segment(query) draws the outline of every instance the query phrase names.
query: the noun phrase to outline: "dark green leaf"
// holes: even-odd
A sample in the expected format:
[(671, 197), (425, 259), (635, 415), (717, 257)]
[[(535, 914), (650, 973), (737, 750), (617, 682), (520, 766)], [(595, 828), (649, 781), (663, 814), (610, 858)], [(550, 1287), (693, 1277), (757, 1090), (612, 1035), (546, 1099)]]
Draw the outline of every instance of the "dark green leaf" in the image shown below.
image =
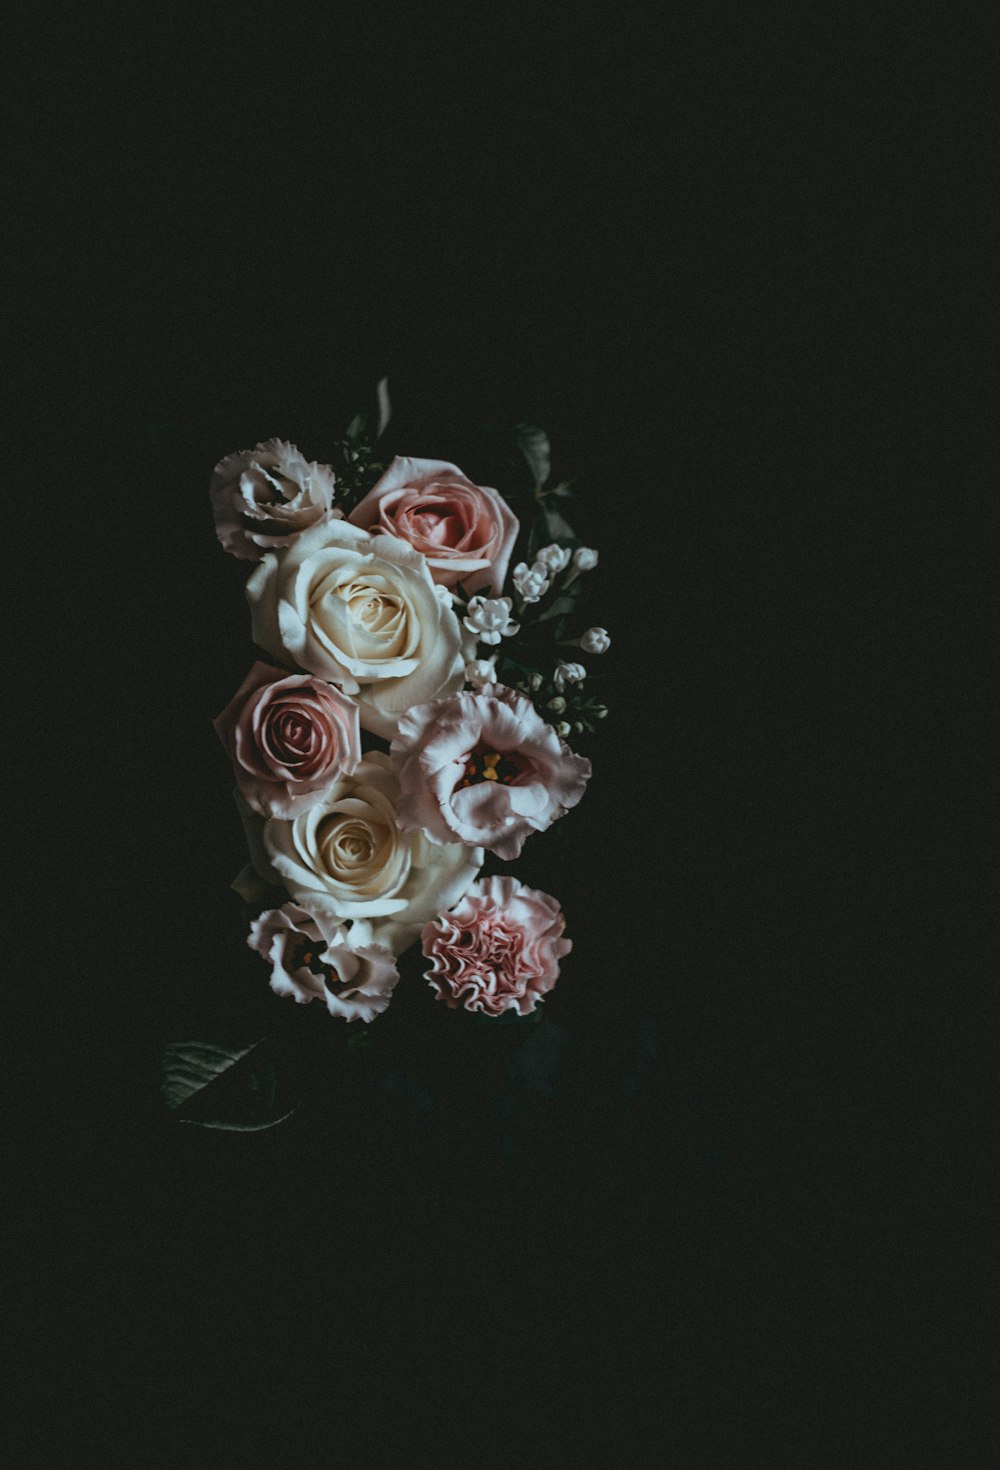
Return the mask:
[(547, 435), (539, 426), (526, 423), (518, 423), (514, 431), (517, 444), (533, 478), (535, 491), (540, 490), (546, 482), (551, 471), (551, 450)]
[(532, 523), (527, 547), (528, 561), (532, 561), (542, 547), (553, 543), (572, 546), (576, 544), (578, 538), (572, 528), (558, 510), (544, 502), (539, 505), (539, 509)]
[(257, 1131), (281, 1122), (293, 1112), (299, 1101), (298, 1093), (291, 1090), (283, 1069), (279, 1068), (273, 1045), (268, 1039), (253, 1043), (229, 1044), (200, 1041), (170, 1042), (165, 1047), (162, 1060), (162, 1101), (177, 1121), (206, 1127), (237, 1131)]
[(353, 443), (365, 439), (371, 446), (377, 441), (385, 430), (391, 417), (391, 408), (386, 377), (382, 377), (377, 384), (372, 400), (359, 410), (346, 429), (345, 438)]
[(574, 610), (578, 599), (577, 584), (573, 584), (571, 588), (557, 596), (553, 603), (535, 620), (540, 624), (553, 618), (566, 616)]

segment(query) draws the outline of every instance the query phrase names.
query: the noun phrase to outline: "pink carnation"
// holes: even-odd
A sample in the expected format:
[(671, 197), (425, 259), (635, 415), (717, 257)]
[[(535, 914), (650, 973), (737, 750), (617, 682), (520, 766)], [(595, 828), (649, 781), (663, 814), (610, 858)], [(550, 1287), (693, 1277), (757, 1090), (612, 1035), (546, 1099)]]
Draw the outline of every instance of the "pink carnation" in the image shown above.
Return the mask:
[(361, 759), (358, 707), (331, 684), (310, 674), (296, 675), (257, 661), (230, 703), (212, 724), (232, 758), (237, 784), (248, 805), (261, 815), (289, 819), (315, 805), (334, 778), (351, 773)]
[(533, 1012), (540, 998), (553, 988), (559, 974), (559, 960), (571, 950), (572, 942), (562, 937), (566, 921), (555, 899), (506, 875), (476, 881), (456, 908), (425, 925), (422, 937), (423, 954), (433, 962), (427, 976), (439, 999), (452, 1009), (463, 1007), (495, 1016), (511, 1008), (523, 1015)]
[(402, 831), (421, 830), (438, 843), (461, 842), (487, 848), (506, 860), (516, 858), (529, 833), (544, 830), (579, 801), (591, 774), (590, 762), (572, 751), (541, 718), (530, 701), (503, 685), (487, 685), (479, 692), (465, 692), (416, 707), (402, 717), (390, 751), (401, 789), (396, 818)]
[(502, 497), (492, 488), (475, 485), (452, 463), (396, 456), (378, 482), (350, 514), (349, 521), (374, 533), (380, 531), (405, 540), (425, 557), (435, 583), (450, 588), (461, 582), (468, 592), (488, 587), (494, 595), (500, 593), (520, 524)]
[(209, 489), (217, 536), (224, 549), (239, 559), (259, 561), (266, 550), (290, 545), (301, 531), (325, 517), (342, 518), (342, 511), (332, 508), (335, 476), (329, 466), (308, 462), (295, 446), (279, 439), (269, 439), (248, 450), (228, 455), (216, 465)]
[(319, 998), (324, 1000), (331, 1014), (345, 1019), (369, 1022), (388, 1007), (399, 974), (391, 951), (371, 941), (370, 927), (357, 922), (349, 930), (321, 914), (315, 914), (290, 901), (280, 908), (264, 912), (252, 924), (247, 943), (272, 966), (271, 987), (278, 995), (292, 996), (301, 1004)]

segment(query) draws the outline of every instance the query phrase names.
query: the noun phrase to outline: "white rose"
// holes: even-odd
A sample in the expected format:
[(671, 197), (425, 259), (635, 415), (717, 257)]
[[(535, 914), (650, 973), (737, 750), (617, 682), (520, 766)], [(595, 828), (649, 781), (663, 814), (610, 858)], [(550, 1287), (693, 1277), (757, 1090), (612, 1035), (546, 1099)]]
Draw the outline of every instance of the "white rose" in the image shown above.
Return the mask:
[(335, 780), (318, 804), (291, 819), (260, 819), (236, 794), (254, 866), (265, 880), (285, 886), (294, 901), (317, 916), (327, 916), (341, 924), (364, 919), (371, 924), (371, 942), (401, 953), (430, 919), (454, 906), (473, 882), (483, 862), (483, 849), (456, 842), (440, 844), (429, 841), (422, 833), (400, 832), (396, 812), (400, 789), (387, 754), (370, 751), (350, 776)]
[(587, 653), (598, 655), (606, 652), (610, 645), (610, 637), (606, 629), (599, 627), (594, 627), (587, 630), (581, 637), (578, 645)]
[(543, 548), (535, 556), (535, 566), (543, 568), (549, 576), (553, 576), (566, 568), (570, 562), (571, 554), (570, 550), (553, 543)]
[(399, 716), (412, 706), (454, 692), (463, 686), (465, 664), (474, 652), (473, 640), (464, 635), (454, 611), (439, 597), (424, 557), (400, 538), (370, 533), (341, 520), (325, 521), (302, 533), (286, 550), (266, 554), (247, 583), (254, 639), (265, 650), (333, 683), (358, 702), (361, 726), (389, 740), (396, 732)]

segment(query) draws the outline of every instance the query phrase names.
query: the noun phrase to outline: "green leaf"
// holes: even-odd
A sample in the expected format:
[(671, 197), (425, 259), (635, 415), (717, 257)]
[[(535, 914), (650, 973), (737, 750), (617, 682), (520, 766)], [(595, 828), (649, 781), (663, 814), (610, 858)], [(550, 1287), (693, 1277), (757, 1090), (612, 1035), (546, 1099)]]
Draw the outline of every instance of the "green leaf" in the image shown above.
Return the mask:
[(575, 609), (578, 598), (577, 584), (573, 584), (571, 588), (557, 596), (553, 603), (542, 613), (537, 617), (536, 622), (541, 623), (557, 617), (565, 617)]
[(161, 1096), (165, 1107), (178, 1122), (231, 1131), (255, 1131), (270, 1127), (288, 1118), (298, 1105), (299, 1095), (291, 1090), (283, 1070), (278, 1067), (273, 1044), (267, 1039), (255, 1043), (229, 1044), (193, 1040), (168, 1043), (163, 1051)]
[(532, 524), (529, 536), (527, 552), (529, 562), (533, 561), (539, 550), (544, 546), (554, 543), (564, 545), (575, 545), (578, 539), (573, 529), (557, 509), (552, 506), (542, 502)]
[(353, 444), (364, 438), (371, 446), (380, 438), (388, 424), (391, 416), (391, 408), (386, 377), (382, 377), (376, 386), (373, 399), (357, 412), (345, 431), (345, 438)]
[(551, 471), (551, 449), (547, 435), (539, 426), (523, 422), (516, 425), (514, 432), (516, 443), (531, 473), (536, 492), (542, 488), (547, 480)]

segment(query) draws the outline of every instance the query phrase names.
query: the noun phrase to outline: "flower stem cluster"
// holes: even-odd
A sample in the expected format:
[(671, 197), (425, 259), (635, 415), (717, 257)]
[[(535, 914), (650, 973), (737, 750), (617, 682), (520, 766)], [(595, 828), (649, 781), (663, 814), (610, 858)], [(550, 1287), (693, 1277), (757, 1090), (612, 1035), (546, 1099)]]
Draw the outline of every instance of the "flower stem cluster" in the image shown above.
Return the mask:
[(376, 482), (385, 469), (385, 464), (372, 459), (373, 445), (367, 440), (352, 441), (346, 438), (336, 441), (332, 458), (336, 476), (335, 504), (346, 516), (356, 507)]

